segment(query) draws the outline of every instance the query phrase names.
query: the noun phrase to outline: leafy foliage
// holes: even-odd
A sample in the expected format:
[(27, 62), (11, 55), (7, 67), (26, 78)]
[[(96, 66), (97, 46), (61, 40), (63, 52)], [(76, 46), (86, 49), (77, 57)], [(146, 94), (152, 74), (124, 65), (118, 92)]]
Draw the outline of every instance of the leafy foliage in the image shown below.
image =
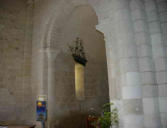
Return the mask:
[(103, 111), (102, 110), (102, 115), (100, 117), (96, 123), (95, 121), (95, 124), (96, 128), (98, 128), (99, 125), (100, 127), (101, 128), (110, 128), (110, 126), (117, 125), (119, 123), (118, 120), (118, 112), (117, 108), (113, 108), (113, 105), (115, 104), (111, 103), (107, 103), (103, 105), (102, 109)]

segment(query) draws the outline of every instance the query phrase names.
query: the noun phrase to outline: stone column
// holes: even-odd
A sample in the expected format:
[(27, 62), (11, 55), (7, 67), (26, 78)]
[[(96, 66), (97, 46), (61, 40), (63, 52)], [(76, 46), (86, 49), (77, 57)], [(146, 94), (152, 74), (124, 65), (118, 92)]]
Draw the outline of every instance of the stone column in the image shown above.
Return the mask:
[(54, 115), (53, 111), (55, 108), (53, 107), (56, 107), (55, 92), (55, 85), (56, 81), (55, 76), (55, 72), (56, 68), (55, 63), (56, 58), (59, 53), (59, 50), (54, 49), (50, 48), (47, 48), (47, 61), (48, 65), (47, 72), (46, 80), (47, 78), (47, 83), (46, 83), (48, 88), (47, 92), (48, 98), (48, 114), (47, 127), (53, 127), (51, 126), (50, 126), (53, 120), (55, 115)]
[[(107, 55), (108, 69), (109, 74), (108, 76), (110, 81), (109, 84), (111, 90), (113, 85), (114, 86), (119, 87), (119, 91), (115, 92), (121, 94), (120, 97), (116, 97), (120, 106), (119, 110), (120, 116), (120, 127), (123, 128), (143, 128), (144, 126), (143, 106), (142, 105), (142, 87), (140, 75), (139, 70), (138, 60), (137, 53), (137, 48), (135, 42), (133, 31), (133, 26), (132, 24), (130, 12), (129, 5), (128, 1), (124, 0), (112, 0), (111, 4), (112, 8), (109, 22), (108, 23), (108, 28), (104, 27), (104, 23), (101, 22), (101, 24), (97, 26), (104, 29), (100, 29), (104, 34), (106, 41), (106, 49)], [(116, 65), (116, 67), (112, 67), (112, 59), (114, 58)], [(113, 49), (116, 49), (117, 54), (113, 54)], [(112, 82), (112, 78), (116, 78), (114, 83)], [(110, 89), (110, 98), (112, 94), (112, 92)], [(113, 73), (114, 68), (117, 68), (115, 73), (114, 71)], [(106, 29), (111, 29), (112, 28), (113, 29), (109, 31)], [(113, 48), (112, 50), (112, 46), (114, 46)], [(115, 57), (112, 56), (114, 55)]]
[(143, 96), (143, 100), (144, 120), (144, 124), (145, 128), (154, 128), (161, 127), (159, 111), (158, 100), (158, 87), (156, 83), (155, 69), (153, 60), (152, 55), (152, 48), (150, 38), (149, 31), (147, 23), (146, 16), (144, 9), (144, 3), (140, 0), (132, 0), (130, 4), (131, 12), (132, 19), (134, 28), (135, 39), (137, 47), (138, 54), (139, 60), (139, 67), (141, 76)]
[(48, 91), (47, 83), (48, 69), (47, 71), (48, 64), (47, 49), (45, 48), (37, 48), (33, 47), (32, 62), (32, 76), (31, 80), (32, 88), (34, 96), (34, 101), (33, 105), (34, 109), (34, 116), (33, 114), (34, 118), (35, 116), (34, 121), (36, 121), (36, 126), (37, 128), (41, 128), (42, 126), (41, 127), (41, 122), (37, 121), (36, 120), (36, 101), (38, 100), (39, 96), (46, 96), (46, 100), (47, 98), (47, 89)]
[[(159, 5), (159, 3), (157, 3), (156, 4), (156, 0), (150, 0), (145, 0), (145, 5), (147, 16), (147, 21), (149, 25), (149, 29), (151, 40), (153, 56), (153, 58), (155, 65), (155, 70), (157, 82), (158, 87), (159, 91), (159, 105), (161, 118), (162, 126), (164, 128), (166, 128), (167, 126), (166, 122), (167, 122), (167, 84), (167, 55), (162, 37), (162, 32), (160, 24), (159, 11), (158, 13), (157, 5)], [(165, 9), (163, 8), (159, 9), (161, 10)], [(158, 1), (159, 1), (161, 0), (157, 0)]]
[[(36, 99), (34, 100), (37, 100), (38, 96), (46, 96), (48, 106), (48, 115), (46, 125), (46, 127), (49, 127), (50, 122), (53, 115), (53, 114), (52, 110), (54, 109), (53, 107), (55, 103), (54, 97), (53, 95), (55, 94), (53, 88), (53, 87), (55, 84), (55, 76), (54, 72), (56, 67), (54, 66), (54, 62), (57, 55), (59, 51), (49, 48), (34, 48), (33, 51), (33, 63), (32, 67), (33, 67), (32, 71), (33, 73), (32, 79), (32, 83), (34, 86), (33, 90), (34, 89), (36, 93)], [(42, 127), (41, 124), (41, 122), (38, 122), (36, 123), (37, 127)], [(34, 107), (35, 109), (35, 106)]]
[(36, 93), (35, 91), (37, 97), (36, 98), (40, 95), (47, 95), (47, 84), (46, 86), (47, 80), (46, 81), (47, 76), (46, 78), (47, 74), (46, 75), (47, 71), (47, 66), (48, 62), (47, 57), (47, 49), (45, 48), (33, 48), (33, 53), (32, 57), (33, 55), (32, 61), (33, 65), (32, 63), (32, 81), (34, 85), (33, 89), (36, 91)]

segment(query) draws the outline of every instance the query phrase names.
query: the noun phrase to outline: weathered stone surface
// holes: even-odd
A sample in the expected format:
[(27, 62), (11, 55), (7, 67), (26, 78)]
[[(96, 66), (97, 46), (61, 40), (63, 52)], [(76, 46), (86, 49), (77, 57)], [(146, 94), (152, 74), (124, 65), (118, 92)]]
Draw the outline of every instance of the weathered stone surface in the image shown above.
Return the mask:
[[(31, 105), (32, 103), (32, 92), (30, 83), (31, 71), (31, 36), (27, 34), (27, 30), (28, 30), (32, 31), (30, 27), (26, 27), (27, 24), (31, 17), (27, 17), (28, 12), (27, 11), (26, 3), (25, 1), (17, 0), (13, 1), (7, 0), (2, 0), (0, 6), (0, 23), (1, 28), (0, 35), (1, 35), (0, 42), (0, 46), (1, 52), (0, 56), (1, 60), (0, 67), (1, 72), (0, 76), (1, 80), (0, 93), (0, 105), (1, 109), (0, 116), (0, 122), (3, 121), (9, 123), (16, 123), (14, 124), (20, 123), (25, 121), (26, 123), (33, 121), (33, 112), (28, 112), (32, 110), (31, 108), (27, 108), (25, 104)], [(25, 92), (29, 94), (30, 95), (25, 95)], [(26, 102), (28, 98), (29, 100), (30, 101)], [(30, 114), (31, 113), (31, 116), (27, 116)], [(29, 111), (25, 111), (28, 109)]]
[[(76, 128), (80, 128), (84, 127), (84, 123), (85, 115), (88, 114), (90, 109), (94, 108), (95, 113), (100, 114), (100, 107), (103, 103), (107, 102), (110, 94), (110, 101), (114, 101), (119, 108), (120, 120), (120, 128), (166, 128), (167, 116), (167, 98), (167, 45), (166, 41), (167, 37), (167, 25), (166, 20), (167, 4), (166, 0), (77, 0), (48, 0), (44, 1), (40, 0), (1, 0), (0, 9), (0, 76), (0, 123), (3, 122), (21, 124), (35, 123), (35, 102), (38, 95), (43, 94), (48, 95), (48, 125), (51, 127)], [(68, 46), (78, 35), (83, 39), (87, 57), (88, 63), (85, 69), (85, 101), (81, 102), (77, 101), (75, 96), (74, 75), (74, 63), (71, 55)], [(98, 24), (97, 29), (105, 35), (98, 33), (94, 27)], [(108, 80), (107, 77), (107, 69), (108, 71)], [(107, 86), (109, 80), (109, 87)], [(38, 127), (41, 126), (37, 123)]]

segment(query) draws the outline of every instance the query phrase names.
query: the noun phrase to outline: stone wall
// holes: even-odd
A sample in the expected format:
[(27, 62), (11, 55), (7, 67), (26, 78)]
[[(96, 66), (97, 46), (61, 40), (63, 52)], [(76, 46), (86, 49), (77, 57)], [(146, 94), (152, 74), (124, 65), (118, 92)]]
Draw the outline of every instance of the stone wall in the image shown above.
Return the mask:
[[(53, 126), (53, 123), (56, 127), (71, 128), (80, 127), (80, 128), (84, 127), (85, 119), (84, 115), (87, 115), (93, 109), (96, 114), (100, 114), (102, 105), (108, 102), (108, 91), (107, 72), (104, 42), (102, 34), (96, 31), (95, 26), (97, 23), (97, 19), (96, 15), (90, 6), (82, 6), (75, 8), (68, 18), (68, 22), (62, 21), (63, 23), (62, 25), (58, 25), (55, 22), (52, 33), (50, 45), (53, 51), (57, 51), (57, 56), (52, 58), (52, 76), (54, 76), (53, 80), (51, 85), (49, 85), (50, 91), (48, 92), (49, 108), (50, 113), (49, 116)], [(74, 61), (71, 55), (71, 53), (68, 47), (70, 45), (75, 45), (74, 41), (76, 37), (80, 37), (83, 41), (83, 43), (88, 61), (88, 62), (85, 68), (85, 97), (86, 97), (84, 101), (77, 101), (75, 94), (74, 65)]]
[[(37, 96), (43, 94), (48, 96), (48, 126), (55, 127), (84, 127), (83, 117), (93, 108), (96, 113), (100, 113), (100, 106), (104, 103), (108, 101), (108, 82), (109, 80), (109, 85), (110, 101), (115, 102), (119, 109), (120, 125), (121, 128), (144, 128), (166, 128), (167, 114), (167, 78), (167, 62), (166, 43), (167, 25), (166, 21), (167, 4), (166, 0), (99, 0), (88, 0), (89, 4), (84, 0), (50, 0), (44, 1), (38, 0), (32, 1), (14, 0), (1, 0), (0, 9), (0, 54), (0, 71), (0, 122), (17, 123), (28, 123), (35, 121), (35, 101)], [(85, 93), (86, 97), (85, 101), (80, 102), (76, 100), (74, 90), (74, 61), (67, 46), (78, 36), (83, 39), (86, 53), (88, 59), (88, 63), (85, 69)], [(103, 36), (95, 30), (95, 24), (98, 24), (97, 29), (104, 33), (106, 49), (104, 46)], [(32, 22), (33, 24), (33, 40), (31, 47), (32, 31)], [(107, 69), (106, 66), (105, 48), (107, 55)], [(31, 65), (31, 50), (32, 52), (32, 68)], [(32, 79), (30, 84), (30, 77), (32, 74)], [(97, 14), (91, 9), (94, 8)], [(107, 71), (108, 69), (108, 79), (107, 81)], [(33, 9), (33, 2), (34, 2), (34, 10)]]
[[(66, 127), (70, 128), (79, 127), (84, 127), (85, 123), (85, 116), (89, 113), (91, 108), (94, 108), (95, 113), (98, 114), (100, 113), (100, 108), (104, 103), (108, 102), (108, 90), (107, 73), (105, 53), (105, 46), (102, 34), (96, 31), (95, 26), (97, 23), (97, 18), (95, 13), (90, 6), (86, 5), (80, 6), (76, 6), (78, 2), (66, 2), (61, 0), (62, 4), (57, 4), (61, 1), (53, 1), (51, 0), (48, 2), (36, 2), (35, 5), (34, 29), (33, 52), (33, 67), (38, 67), (38, 68), (34, 68), (33, 72), (40, 75), (33, 76), (38, 79), (34, 79), (33, 84), (38, 86), (38, 94), (43, 94), (48, 95), (48, 118), (49, 126), (54, 127)], [(75, 94), (74, 65), (74, 61), (68, 48), (69, 44), (73, 44), (73, 41), (79, 36), (83, 40), (86, 53), (88, 59), (88, 63), (85, 69), (85, 94), (86, 98), (85, 101), (80, 102), (76, 100)], [(39, 64), (43, 64), (39, 68), (38, 66)], [(37, 45), (36, 42), (42, 43)], [(54, 18), (53, 22), (49, 22)], [(42, 30), (38, 33), (36, 32)]]
[[(166, 49), (166, 40), (165, 42), (166, 34), (166, 0), (133, 0), (129, 1), (123, 0), (112, 0), (110, 4), (108, 0), (106, 0), (107, 5), (103, 4), (97, 9), (97, 13), (100, 9), (100, 7), (108, 7), (104, 10), (110, 12), (106, 17), (106, 14), (100, 13), (101, 16), (99, 25), (97, 27), (100, 31), (104, 32), (106, 43), (108, 68), (109, 76), (109, 88), (117, 87), (116, 92), (121, 92), (119, 96), (115, 95), (112, 95), (112, 90), (110, 90), (110, 100), (115, 102), (119, 108), (120, 126), (122, 128), (130, 127), (133, 128), (155, 128), (160, 127), (165, 128), (166, 124), (167, 116), (165, 107), (167, 102), (166, 97), (166, 79), (167, 75), (166, 72), (167, 66), (166, 56), (167, 58)], [(114, 68), (117, 69), (110, 70)]]
[[(155, 64), (156, 64), (158, 68), (157, 73), (157, 80), (159, 87), (159, 102), (160, 114), (162, 126), (163, 128), (167, 127), (167, 108), (164, 106), (167, 106), (167, 78), (166, 80), (167, 72), (167, 0), (157, 0), (155, 1), (154, 1), (156, 5), (157, 12), (157, 16), (159, 20), (155, 23), (158, 23), (153, 25), (155, 26), (151, 28), (155, 28), (153, 29), (158, 30), (155, 32), (155, 36), (158, 35), (159, 34), (161, 38), (158, 40), (159, 39), (158, 36), (156, 42), (160, 44), (159, 47), (160, 45), (159, 51), (162, 51), (159, 53), (162, 53), (157, 60)], [(159, 29), (161, 31), (158, 31)]]
[(1, 57), (0, 66), (0, 123), (23, 124), (27, 123), (31, 123), (32, 119), (32, 92), (30, 81), (31, 73), (31, 39), (32, 31), (31, 33), (32, 28), (31, 21), (31, 6), (28, 5), (25, 0), (1, 0), (0, 3), (0, 59)]

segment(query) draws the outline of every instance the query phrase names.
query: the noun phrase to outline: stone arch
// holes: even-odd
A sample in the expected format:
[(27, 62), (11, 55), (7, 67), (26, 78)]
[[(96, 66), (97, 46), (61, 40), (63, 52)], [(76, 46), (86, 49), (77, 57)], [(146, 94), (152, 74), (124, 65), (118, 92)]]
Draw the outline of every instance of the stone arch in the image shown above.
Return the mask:
[[(43, 38), (42, 44), (44, 53), (43, 55), (45, 59), (43, 61), (43, 65), (46, 65), (47, 69), (43, 72), (43, 77), (45, 80), (42, 86), (47, 85), (47, 87), (42, 87), (45, 88), (49, 88), (43, 91), (44, 94), (48, 94), (48, 103), (52, 102), (53, 104), (54, 100), (55, 99), (49, 98), (53, 96), (52, 94), (50, 97), (49, 93), (52, 89), (53, 92), (53, 88), (51, 88), (51, 84), (52, 85), (55, 78), (52, 71), (56, 69), (54, 69), (55, 65), (55, 60), (59, 60), (62, 61), (58, 58), (62, 58), (62, 56), (60, 56), (64, 54), (59, 54), (60, 52), (59, 48), (56, 48), (54, 44), (54, 42), (52, 42), (52, 39), (57, 26), (62, 26), (66, 24), (67, 23), (65, 23), (69, 17), (78, 10), (82, 9), (85, 10), (91, 10), (91, 13), (93, 13), (93, 16), (97, 18), (95, 20), (91, 25), (92, 29), (95, 29), (92, 31), (96, 31), (95, 26), (98, 23), (97, 16), (92, 7), (90, 4), (83, 2), (85, 3), (78, 3), (68, 8), (68, 12), (67, 10), (64, 12), (59, 10), (60, 12), (60, 14), (57, 13), (59, 12), (51, 13), (53, 14), (49, 16), (48, 21), (45, 25), (46, 30), (44, 31), (45, 35)], [(49, 121), (49, 126), (52, 127), (58, 123), (59, 125), (59, 122), (54, 122), (56, 121), (51, 119), (54, 117), (50, 116), (48, 117)], [(87, 104), (90, 105), (87, 107), (90, 107), (92, 101), (92, 104), (102, 104), (101, 102), (108, 102), (104, 100), (102, 101), (101, 99), (99, 103), (95, 100), (94, 101), (89, 100)], [(51, 110), (53, 110), (53, 106), (48, 105), (49, 109), (49, 115), (54, 112), (50, 111)], [(97, 35), (101, 35), (101, 40), (103, 40), (103, 36), (101, 33), (97, 32)], [(88, 68), (92, 70), (93, 66), (93, 64)], [(87, 112), (89, 108), (85, 108)], [(60, 1), (60, 4), (63, 4), (63, 2), (61, 3)], [(98, 89), (102, 87), (100, 87), (96, 88)], [(44, 78), (44, 77), (48, 77), (46, 78)], [(55, 11), (54, 8), (53, 10)], [(61, 21), (66, 21), (64, 22)], [(58, 4), (57, 6), (59, 6)], [(63, 10), (62, 8), (61, 10)], [(74, 36), (73, 38), (75, 38)], [(99, 86), (99, 84), (97, 85)], [(108, 91), (107, 89), (106, 91)], [(100, 93), (99, 95), (101, 95)], [(56, 45), (57, 47), (57, 44)], [(106, 81), (107, 83), (107, 80)]]
[[(61, 6), (59, 7), (63, 7), (58, 9), (54, 9), (53, 8), (52, 13), (49, 17), (49, 19), (46, 25), (45, 34), (43, 42), (43, 46), (48, 47), (50, 46), (50, 41), (52, 29), (53, 29), (55, 24), (57, 23), (61, 23), (62, 25), (61, 21), (66, 20), (65, 17), (68, 19), (68, 15), (69, 17), (71, 13), (77, 8), (81, 6), (89, 6), (89, 4), (85, 1), (80, 1), (80, 0), (76, 2), (75, 0), (73, 0), (73, 1), (65, 3), (67, 1), (61, 1), (57, 4), (55, 8)], [(67, 3), (71, 3), (72, 4), (67, 4)], [(63, 5), (67, 5), (68, 6), (63, 6)], [(69, 11), (65, 11), (66, 9)], [(64, 10), (64, 11), (60, 11), (63, 10)]]
[[(53, 4), (48, 6), (46, 10), (44, 9), (43, 13), (44, 12), (48, 12), (46, 11), (51, 10), (47, 13), (51, 13), (47, 15), (43, 15), (41, 20), (44, 19), (45, 19), (46, 23), (42, 23), (42, 26), (40, 27), (45, 28), (41, 31), (43, 32), (41, 35), (41, 40), (39, 41), (41, 46), (42, 47), (46, 48), (49, 47), (49, 42), (52, 29), (55, 22), (63, 16), (69, 13), (70, 13), (76, 8), (80, 6), (85, 6), (83, 5), (91, 6), (92, 10), (93, 9), (97, 16), (98, 20), (98, 25), (103, 19), (107, 19), (110, 18), (111, 14), (111, 10), (112, 6), (110, 6), (110, 5), (112, 1), (104, 0), (105, 1), (97, 0), (73, 0), (69, 2), (65, 1), (67, 0), (55, 1), (51, 0), (47, 3), (54, 3)], [(67, 11), (62, 12), (59, 10), (65, 10), (65, 8), (68, 8), (69, 11), (65, 12)], [(98, 29), (97, 30), (103, 34), (104, 34), (104, 32)], [(39, 0), (36, 0), (36, 2), (39, 2)], [(66, 3), (67, 3), (69, 4), (65, 4)], [(46, 3), (48, 2), (44, 2)], [(66, 7), (67, 5), (68, 7)]]
[[(54, 20), (54, 23), (51, 27), (52, 30), (51, 31), (50, 36), (47, 36), (50, 38), (47, 38), (48, 43), (47, 41), (48, 48), (49, 47), (54, 47), (53, 44), (53, 42), (51, 42), (51, 38), (53, 37), (53, 29), (58, 29), (63, 26), (67, 24), (69, 22), (65, 21), (71, 18), (69, 17), (74, 14), (72, 13), (74, 13), (78, 10), (82, 10), (80, 9), (84, 10), (84, 7), (86, 11), (88, 8), (88, 10), (93, 12), (95, 17), (95, 15), (96, 15), (94, 11), (90, 5), (86, 4), (84, 5), (79, 5), (73, 8), (67, 15), (62, 16), (60, 17), (64, 17), (59, 19), (60, 18), (58, 18)], [(93, 27), (95, 28), (95, 24), (96, 25), (98, 20), (97, 21), (97, 17), (96, 16), (96, 21), (93, 22), (97, 22), (95, 23), (93, 23), (92, 26)], [(88, 13), (87, 15), (89, 15)]]
[(60, 19), (62, 20), (61, 16), (62, 17), (65, 16), (70, 12), (77, 6), (81, 5), (85, 5), (87, 3), (84, 1), (78, 1), (74, 2), (74, 0), (69, 2), (65, 1), (66, 0), (57, 1), (53, 0), (45, 1), (42, 2), (38, 0), (39, 1), (35, 1), (35, 7), (34, 14), (35, 12), (34, 22), (35, 20), (34, 25), (35, 27), (33, 33), (34, 33), (33, 38), (33, 52), (32, 65), (33, 65), (32, 69), (33, 73), (32, 71), (33, 76), (32, 83), (36, 89), (34, 90), (37, 90), (37, 94), (44, 94), (46, 89), (47, 81), (45, 77), (46, 77), (47, 73), (47, 69), (48, 63), (44, 60), (47, 60), (48, 54), (49, 54), (48, 51), (50, 49), (49, 44), (50, 46), (50, 38), (52, 30), (54, 23), (58, 23), (56, 22)]
[[(98, 0), (93, 0), (95, 1), (89, 0), (73, 0), (69, 2), (67, 2), (64, 0), (60, 1), (58, 1), (58, 2), (55, 6), (55, 8), (50, 8), (53, 10), (49, 12), (52, 12), (49, 16), (47, 23), (45, 23), (44, 37), (42, 42), (44, 47), (49, 47), (50, 43), (50, 37), (53, 27), (54, 24), (59, 22), (60, 19), (60, 22), (62, 17), (63, 19), (63, 16), (67, 16), (71, 13), (77, 8), (83, 6), (90, 6), (94, 12), (96, 14), (98, 23), (97, 22), (97, 26), (101, 20), (106, 19), (110, 17), (111, 6), (110, 5), (111, 1), (105, 0), (104, 1)], [(68, 8), (68, 11), (61, 12), (60, 10), (65, 10), (65, 8)], [(68, 7), (62, 6), (66, 3), (72, 3), (70, 4), (65, 4), (69, 6)], [(104, 34), (104, 32), (98, 29), (96, 30), (103, 34)], [(58, 6), (62, 7), (61, 8), (57, 9)], [(53, 13), (54, 12), (56, 13)], [(96, 25), (95, 26), (96, 28)]]

